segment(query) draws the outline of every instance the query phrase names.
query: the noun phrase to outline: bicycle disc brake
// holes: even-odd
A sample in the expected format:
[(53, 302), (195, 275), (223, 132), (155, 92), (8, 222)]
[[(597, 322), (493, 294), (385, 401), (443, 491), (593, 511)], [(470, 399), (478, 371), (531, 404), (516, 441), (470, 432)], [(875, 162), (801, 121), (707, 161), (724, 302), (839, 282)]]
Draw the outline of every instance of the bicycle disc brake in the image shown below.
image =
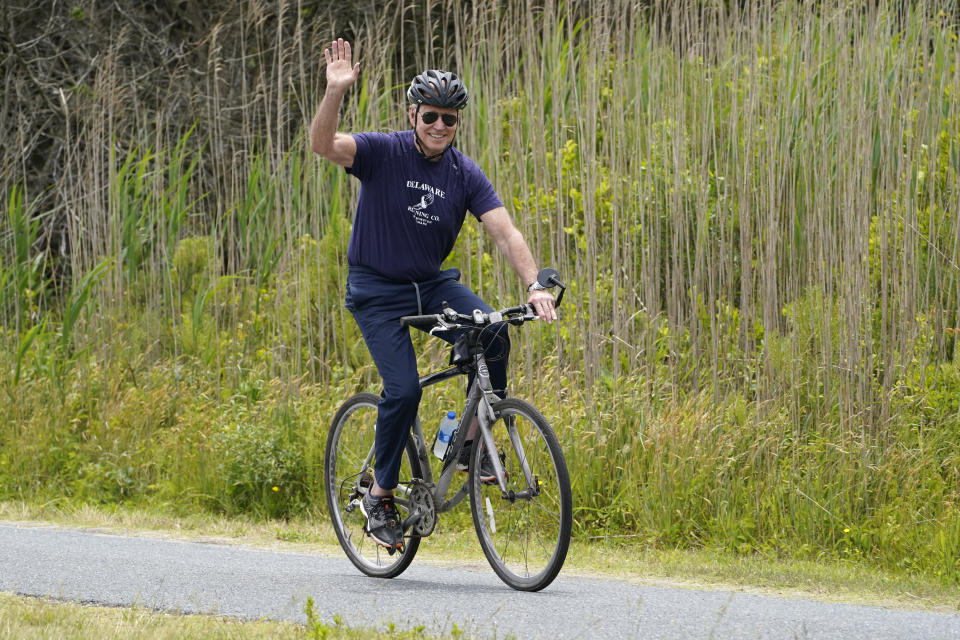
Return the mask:
[(418, 480), (414, 480), (409, 486), (410, 492), (408, 497), (411, 514), (419, 514), (419, 518), (412, 525), (411, 533), (423, 537), (430, 535), (434, 530), (437, 520), (437, 512), (431, 486)]

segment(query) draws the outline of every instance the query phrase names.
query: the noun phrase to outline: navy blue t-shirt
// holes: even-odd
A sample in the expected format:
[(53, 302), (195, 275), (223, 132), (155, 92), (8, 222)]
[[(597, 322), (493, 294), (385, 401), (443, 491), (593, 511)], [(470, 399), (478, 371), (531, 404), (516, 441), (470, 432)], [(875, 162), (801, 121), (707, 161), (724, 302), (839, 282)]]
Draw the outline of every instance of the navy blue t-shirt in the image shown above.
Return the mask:
[(347, 256), (349, 265), (370, 267), (390, 279), (406, 281), (423, 281), (437, 276), (443, 261), (452, 250), (468, 210), (476, 217), (503, 205), (485, 174), (469, 157), (451, 146), (437, 162), (425, 160), (417, 151), (412, 130), (389, 133), (354, 133), (357, 149), (352, 167), (346, 170), (362, 182)]

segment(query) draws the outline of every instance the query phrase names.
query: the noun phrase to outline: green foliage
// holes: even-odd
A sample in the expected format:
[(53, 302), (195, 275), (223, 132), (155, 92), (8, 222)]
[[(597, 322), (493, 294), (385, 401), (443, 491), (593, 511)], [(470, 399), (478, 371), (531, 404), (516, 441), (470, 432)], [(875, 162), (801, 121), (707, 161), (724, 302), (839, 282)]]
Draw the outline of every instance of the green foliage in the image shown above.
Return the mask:
[(109, 165), (117, 167), (111, 178), (109, 193), (110, 216), (109, 227), (104, 237), (98, 230), (89, 241), (95, 248), (96, 253), (116, 254), (122, 266), (127, 285), (132, 288), (138, 299), (149, 299), (157, 294), (157, 282), (149, 277), (155, 261), (170, 248), (176, 245), (181, 229), (196, 205), (204, 197), (192, 195), (191, 186), (199, 160), (199, 150), (192, 147), (191, 139), (193, 131), (192, 126), (178, 139), (169, 155), (166, 150), (155, 151), (148, 146), (134, 146), (128, 150), (121, 163), (117, 155), (118, 145), (111, 145)]
[[(234, 511), (261, 511), (269, 517), (283, 517), (305, 507), (306, 462), (303, 435), (292, 416), (281, 412), (279, 416), (265, 421), (243, 421), (226, 426), (217, 437), (222, 456), (218, 469), (228, 486), (228, 509)], [(255, 396), (258, 392), (254, 388), (249, 391)]]
[[(624, 380), (610, 393), (602, 394), (602, 404), (610, 413), (576, 415), (573, 428), (561, 434), (574, 482), (578, 535), (589, 536), (618, 531), (633, 531), (640, 539), (661, 547), (711, 547), (737, 554), (784, 554), (800, 558), (824, 549), (851, 561), (876, 563), (899, 571), (928, 573), (953, 584), (960, 578), (956, 562), (957, 460), (951, 443), (959, 436), (956, 416), (950, 429), (911, 428), (909, 416), (894, 437), (902, 446), (879, 457), (863, 434), (852, 433), (828, 415), (802, 433), (791, 426), (788, 413), (765, 414), (761, 406), (734, 395), (719, 406), (702, 396), (688, 399), (679, 409), (655, 393), (651, 404), (630, 402), (642, 388)], [(957, 373), (948, 371), (943, 393), (953, 394)]]
[(293, 359), (300, 358), (297, 364), (305, 370), (317, 373), (317, 363), (327, 361), (329, 352), (337, 352), (341, 359), (335, 366), (351, 370), (361, 367), (369, 357), (356, 324), (349, 318), (337, 313), (342, 309), (345, 274), (342, 268), (331, 268), (342, 261), (349, 236), (349, 226), (343, 218), (332, 217), (328, 222), (323, 237), (318, 241), (308, 234), (298, 239), (292, 249), (290, 259), (281, 266), (276, 278), (276, 289), (272, 294), (279, 317), (296, 321), (279, 323), (276, 327), (282, 344), (292, 349)]
[(62, 308), (62, 316), (57, 324), (49, 315), (42, 316), (38, 322), (20, 334), (15, 352), (14, 385), (18, 384), (26, 364), (31, 364), (35, 376), (49, 378), (63, 396), (71, 372), (79, 356), (75, 343), (77, 327), (83, 316), (89, 317), (88, 303), (94, 289), (113, 264), (112, 259), (104, 259), (78, 281)]
[(308, 597), (304, 610), (306, 617), (306, 628), (309, 638), (320, 640), (328, 637), (329, 634), (342, 628), (342, 621), (338, 616), (334, 616), (334, 622), (332, 626), (320, 621), (315, 611), (313, 599)]
[(282, 249), (274, 220), (276, 214), (277, 192), (281, 187), (272, 174), (269, 154), (257, 152), (253, 157), (242, 194), (233, 208), (230, 224), (227, 230), (228, 240), (237, 255), (238, 263), (244, 271), (255, 274), (255, 286), (261, 287), (268, 281), (281, 257)]
[(40, 227), (40, 219), (29, 205), (25, 205), (22, 189), (15, 185), (9, 193), (4, 230), (10, 233), (4, 233), (4, 259), (0, 266), (0, 307), (4, 320), (20, 330), (32, 319), (36, 319), (41, 311), (40, 305), (47, 283), (44, 273), (49, 257), (35, 248)]
[(102, 261), (80, 279), (74, 287), (64, 308), (60, 326), (59, 337), (54, 360), (50, 362), (50, 372), (58, 387), (62, 390), (65, 383), (65, 379), (77, 358), (74, 350), (75, 330), (82, 313), (89, 312), (86, 308), (94, 288), (113, 265), (113, 260), (108, 258)]
[(197, 292), (203, 290), (213, 277), (212, 263), (215, 256), (215, 247), (213, 238), (205, 236), (183, 238), (177, 245), (172, 262), (172, 277), (175, 289), (180, 295), (186, 298), (193, 298)]

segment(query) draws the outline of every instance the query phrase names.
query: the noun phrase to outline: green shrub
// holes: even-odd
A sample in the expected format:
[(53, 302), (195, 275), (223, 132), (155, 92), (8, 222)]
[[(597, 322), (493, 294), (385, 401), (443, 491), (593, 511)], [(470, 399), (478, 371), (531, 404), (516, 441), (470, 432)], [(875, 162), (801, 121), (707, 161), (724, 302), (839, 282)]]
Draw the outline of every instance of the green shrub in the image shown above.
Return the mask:
[(222, 457), (218, 469), (227, 485), (226, 508), (232, 512), (251, 511), (272, 517), (281, 517), (290, 515), (305, 507), (307, 494), (305, 448), (303, 439), (292, 416), (279, 410), (271, 419), (265, 421), (249, 419), (239, 421), (223, 429), (217, 436)]

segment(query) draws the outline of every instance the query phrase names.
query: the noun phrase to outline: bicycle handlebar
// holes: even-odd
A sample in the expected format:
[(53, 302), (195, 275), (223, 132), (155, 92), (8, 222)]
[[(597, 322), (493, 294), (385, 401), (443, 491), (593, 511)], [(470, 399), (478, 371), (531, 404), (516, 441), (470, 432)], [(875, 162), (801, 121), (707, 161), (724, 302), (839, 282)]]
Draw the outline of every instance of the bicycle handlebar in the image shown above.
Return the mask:
[[(412, 326), (424, 329), (428, 329), (430, 333), (466, 328), (482, 328), (498, 322), (505, 322), (516, 325), (539, 318), (531, 305), (526, 304), (485, 313), (477, 309), (471, 314), (462, 314), (448, 307), (446, 302), (443, 302), (443, 313), (405, 316), (400, 318), (401, 326), (406, 327)], [(561, 291), (555, 306), (559, 306), (566, 288), (560, 281), (556, 270), (549, 268), (543, 268), (538, 275), (538, 282), (546, 288), (560, 287)]]
[(427, 329), (432, 333), (436, 331), (445, 331), (466, 328), (482, 328), (500, 322), (506, 322), (510, 324), (519, 325), (538, 318), (532, 306), (528, 304), (485, 313), (477, 309), (471, 314), (462, 314), (448, 307), (445, 302), (443, 313), (422, 315), (405, 316), (400, 318), (401, 326), (406, 327), (412, 326)]

